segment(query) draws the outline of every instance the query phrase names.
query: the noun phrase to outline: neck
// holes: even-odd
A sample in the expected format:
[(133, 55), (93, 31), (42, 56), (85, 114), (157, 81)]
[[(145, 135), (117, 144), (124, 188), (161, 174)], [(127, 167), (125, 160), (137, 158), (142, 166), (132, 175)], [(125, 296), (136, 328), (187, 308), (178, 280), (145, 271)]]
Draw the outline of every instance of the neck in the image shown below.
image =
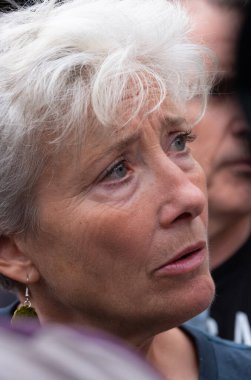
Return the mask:
[(210, 248), (211, 266), (211, 270), (216, 268), (236, 253), (241, 246), (246, 242), (250, 235), (251, 227), (251, 215), (247, 215), (247, 216), (239, 218), (235, 216), (231, 217), (228, 216), (225, 220), (219, 220), (218, 216), (214, 218), (210, 216), (209, 231), (209, 242)]
[(146, 355), (149, 362), (162, 374), (164, 379), (169, 380), (185, 380), (183, 379), (192, 380), (197, 380), (199, 376), (199, 365), (195, 347), (190, 338), (181, 330), (177, 328), (175, 328), (156, 335), (148, 346), (147, 355)]

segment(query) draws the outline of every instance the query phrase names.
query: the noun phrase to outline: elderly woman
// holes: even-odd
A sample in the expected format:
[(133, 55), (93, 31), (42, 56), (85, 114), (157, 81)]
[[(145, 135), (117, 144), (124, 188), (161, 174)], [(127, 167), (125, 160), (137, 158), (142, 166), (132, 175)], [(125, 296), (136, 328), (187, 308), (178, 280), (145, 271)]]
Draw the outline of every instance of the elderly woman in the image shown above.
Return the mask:
[[(187, 37), (189, 30), (186, 16), (177, 4), (163, 0), (75, 0), (57, 4), (49, 0), (44, 3), (1, 16), (0, 25), (0, 253), (0, 268), (2, 283), (17, 290), (27, 309), (32, 302), (41, 324), (52, 322), (90, 326), (105, 330), (122, 338), (144, 351), (150, 360), (170, 379), (193, 379), (198, 377), (199, 366), (197, 358), (219, 350), (217, 342), (212, 342), (190, 330), (171, 329), (205, 309), (213, 299), (214, 287), (208, 268), (206, 187), (203, 173), (190, 154), (189, 143), (194, 137), (191, 131), (192, 120), (187, 117), (192, 106), (195, 119), (202, 113), (209, 82), (204, 67), (208, 59), (206, 51), (190, 42)], [(207, 366), (200, 366), (200, 371), (221, 370), (217, 363), (218, 358), (222, 367), (233, 350), (244, 376), (251, 373), (251, 364), (243, 369), (246, 355), (251, 353), (239, 348), (228, 349), (220, 355), (213, 355)], [(195, 112), (192, 99), (201, 97), (201, 109)], [(176, 366), (181, 354), (186, 358), (183, 364)], [(204, 351), (200, 348), (202, 338), (206, 341)]]

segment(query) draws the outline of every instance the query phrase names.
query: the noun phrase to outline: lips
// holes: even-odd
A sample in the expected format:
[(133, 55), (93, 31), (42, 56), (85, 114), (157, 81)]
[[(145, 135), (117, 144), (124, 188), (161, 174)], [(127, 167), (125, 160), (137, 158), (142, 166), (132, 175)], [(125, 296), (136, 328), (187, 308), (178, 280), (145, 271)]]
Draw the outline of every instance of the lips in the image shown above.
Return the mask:
[(251, 167), (251, 160), (245, 159), (240, 160), (232, 161), (232, 164), (235, 165), (241, 165), (245, 166), (244, 165), (248, 167), (248, 166)]
[(187, 247), (177, 254), (170, 260), (159, 267), (155, 271), (155, 273), (160, 276), (171, 275), (175, 275), (187, 273), (197, 269), (201, 266), (205, 259), (207, 251), (207, 247), (206, 242), (203, 241)]
[(231, 170), (235, 173), (239, 174), (240, 175), (244, 175), (248, 174), (248, 176), (250, 176), (251, 170), (251, 160), (249, 159), (231, 159), (233, 160), (229, 160), (223, 165), (222, 166)]
[(242, 165), (240, 164), (250, 165), (251, 167), (251, 156), (249, 155), (234, 155), (234, 154), (226, 158), (222, 161), (225, 165)]

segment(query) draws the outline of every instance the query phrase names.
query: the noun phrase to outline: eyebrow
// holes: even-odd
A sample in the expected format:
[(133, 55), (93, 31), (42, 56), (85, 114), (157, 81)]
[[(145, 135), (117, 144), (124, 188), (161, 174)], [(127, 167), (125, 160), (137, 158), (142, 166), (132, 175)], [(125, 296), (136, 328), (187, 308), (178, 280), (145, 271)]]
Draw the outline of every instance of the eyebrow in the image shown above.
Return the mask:
[(108, 148), (104, 153), (105, 154), (123, 150), (129, 145), (130, 145), (136, 142), (139, 138), (141, 134), (141, 130), (139, 129), (132, 134), (128, 136), (126, 136), (119, 141), (116, 142), (110, 146)]
[[(87, 167), (84, 169), (84, 173), (91, 168), (96, 164), (103, 160), (106, 155), (113, 154), (117, 152), (120, 153), (128, 147), (128, 145), (131, 145), (137, 141), (140, 137), (142, 130), (138, 124), (135, 128), (136, 130), (128, 136), (126, 136), (120, 140), (116, 141), (105, 150), (97, 157), (89, 162)], [(186, 120), (185, 118), (172, 116), (166, 116), (159, 119), (160, 128), (171, 129), (171, 131), (178, 126), (183, 125)], [(83, 178), (85, 177), (81, 172), (79, 177)], [(82, 190), (85, 186), (82, 180)]]
[[(89, 183), (85, 185), (84, 177), (85, 179), (85, 173), (96, 165), (103, 160), (105, 156), (112, 154), (117, 154), (116, 152), (120, 153), (122, 151), (129, 145), (132, 144), (138, 140), (141, 132), (139, 128), (135, 133), (131, 134), (131, 135), (121, 139), (121, 140), (111, 145), (105, 150), (96, 157), (89, 162), (88, 161), (87, 167), (85, 167), (83, 171), (81, 169), (81, 171), (76, 179), (77, 181), (77, 185), (78, 187), (78, 182), (79, 176), (82, 180), (81, 181), (81, 192), (89, 189)], [(76, 183), (73, 177), (72, 179), (72, 183)]]
[(139, 128), (136, 132), (128, 136), (126, 136), (119, 141), (115, 142), (102, 152), (96, 157), (89, 162), (87, 168), (84, 170), (88, 170), (96, 164), (103, 160), (105, 156), (116, 153), (120, 153), (121, 151), (125, 150), (127, 146), (132, 144), (138, 140), (141, 132)]
[[(138, 140), (141, 134), (141, 128), (138, 128), (134, 133), (121, 139), (120, 141), (116, 142), (107, 149), (104, 153), (105, 154), (113, 152), (124, 150), (127, 146), (132, 144)], [(161, 127), (166, 129), (168, 128), (172, 130), (173, 129), (178, 126), (179, 126), (185, 122), (186, 122), (185, 118), (181, 117), (170, 116), (166, 116), (162, 118), (160, 118), (160, 123)]]
[(170, 128), (171, 130), (178, 126), (180, 126), (185, 123), (187, 123), (186, 119), (182, 117), (172, 116), (167, 116), (169, 117), (164, 117), (161, 121), (162, 126), (164, 126), (166, 128)]
[[(187, 122), (185, 118), (184, 117), (176, 116), (172, 116), (168, 116), (160, 117), (159, 120), (160, 128), (163, 129), (168, 129), (171, 131), (177, 127), (182, 125)], [(138, 128), (135, 133), (132, 134), (127, 137), (120, 139), (122, 140), (116, 143), (116, 142), (111, 146), (111, 150), (109, 147), (108, 150), (109, 152), (115, 150), (119, 150), (118, 151), (122, 150), (127, 147), (126, 146), (134, 143), (140, 136), (141, 132), (141, 128)]]

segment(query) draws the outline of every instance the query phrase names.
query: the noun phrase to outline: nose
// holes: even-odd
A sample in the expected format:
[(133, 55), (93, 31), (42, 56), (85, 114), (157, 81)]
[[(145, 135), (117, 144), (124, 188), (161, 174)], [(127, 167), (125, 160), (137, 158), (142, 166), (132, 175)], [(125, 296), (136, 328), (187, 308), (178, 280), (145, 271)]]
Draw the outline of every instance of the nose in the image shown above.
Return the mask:
[(162, 194), (161, 198), (161, 205), (159, 211), (159, 222), (162, 227), (166, 227), (178, 222), (190, 219), (191, 220), (202, 214), (203, 211), (207, 212), (206, 184), (204, 175), (199, 166), (193, 169), (190, 175), (175, 164), (171, 162), (162, 174), (162, 179), (161, 190)]

